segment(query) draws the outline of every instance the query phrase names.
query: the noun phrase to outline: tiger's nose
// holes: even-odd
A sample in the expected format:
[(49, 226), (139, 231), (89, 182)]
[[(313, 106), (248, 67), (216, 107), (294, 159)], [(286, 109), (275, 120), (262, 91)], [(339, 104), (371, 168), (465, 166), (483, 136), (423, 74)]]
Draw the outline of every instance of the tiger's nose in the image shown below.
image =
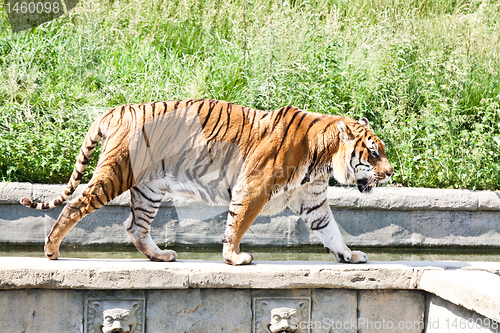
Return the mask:
[(394, 172), (393, 168), (390, 168), (390, 169), (386, 171), (386, 175), (387, 177), (391, 177), (394, 173)]

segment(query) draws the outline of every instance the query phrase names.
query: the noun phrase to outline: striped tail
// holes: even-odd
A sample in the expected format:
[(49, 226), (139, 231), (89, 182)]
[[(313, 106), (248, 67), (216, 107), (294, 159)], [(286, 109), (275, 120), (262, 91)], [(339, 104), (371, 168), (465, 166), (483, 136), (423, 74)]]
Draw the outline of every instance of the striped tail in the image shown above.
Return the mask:
[(74, 192), (79, 184), (89, 163), (89, 159), (95, 147), (100, 140), (102, 136), (100, 129), (100, 121), (96, 120), (92, 125), (82, 145), (72, 174), (69, 181), (64, 190), (57, 198), (49, 202), (42, 203), (30, 200), (31, 199), (25, 197), (20, 199), (20, 203), (24, 206), (40, 210), (45, 209), (50, 209), (65, 202)]

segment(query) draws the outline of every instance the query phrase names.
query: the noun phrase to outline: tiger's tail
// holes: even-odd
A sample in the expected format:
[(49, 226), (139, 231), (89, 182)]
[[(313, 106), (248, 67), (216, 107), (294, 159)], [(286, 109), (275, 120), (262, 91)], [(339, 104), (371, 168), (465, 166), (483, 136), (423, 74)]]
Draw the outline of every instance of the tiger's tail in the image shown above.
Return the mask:
[(75, 191), (81, 180), (88, 165), (90, 157), (95, 147), (102, 137), (99, 119), (92, 124), (92, 125), (88, 132), (79, 152), (75, 166), (69, 181), (64, 190), (57, 198), (51, 201), (42, 203), (40, 202), (33, 201), (26, 197), (20, 199), (20, 203), (24, 206), (40, 210), (45, 209), (50, 209), (65, 202)]

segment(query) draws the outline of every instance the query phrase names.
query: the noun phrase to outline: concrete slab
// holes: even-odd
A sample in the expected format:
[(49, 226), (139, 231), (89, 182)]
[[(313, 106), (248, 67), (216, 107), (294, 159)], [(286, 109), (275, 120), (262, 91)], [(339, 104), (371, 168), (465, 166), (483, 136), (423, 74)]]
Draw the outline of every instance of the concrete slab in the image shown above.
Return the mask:
[[(375, 188), (370, 195), (361, 194), (356, 188), (330, 187), (328, 191), (328, 200), (335, 217), (341, 228), (347, 243), (352, 246), (500, 246), (500, 220), (497, 215), (500, 210), (500, 191), (480, 191), (385, 187)], [(160, 209), (152, 225), (152, 233), (155, 241), (168, 244), (220, 244), (227, 217), (227, 206), (209, 207), (205, 204), (177, 195), (166, 195), (162, 201)], [(23, 207), (19, 203), (19, 198), (26, 196), (37, 200), (48, 201), (58, 196), (64, 185), (47, 185), (23, 183), (0, 183), (0, 242), (28, 243), (33, 242), (42, 243), (62, 209), (62, 206), (51, 210), (39, 211)], [(122, 225), (130, 216), (130, 195), (126, 192), (102, 208), (82, 219), (66, 237), (65, 242), (76, 244), (131, 243)], [(275, 216), (259, 216), (242, 239), (243, 244), (255, 245), (297, 246), (321, 243), (300, 218), (288, 209)], [(87, 185), (83, 184), (78, 187), (72, 198), (82, 192)]]
[(498, 333), (500, 328), (499, 323), (483, 316), (473, 311), (464, 308), (458, 305), (452, 303), (432, 294), (428, 294), (426, 302), (426, 324), (425, 333)]
[(148, 327), (168, 331), (212, 332), (216, 329), (250, 332), (252, 324), (252, 300), (266, 298), (274, 301), (299, 299), (305, 299), (310, 316), (303, 332), (389, 332), (393, 331), (422, 332), (424, 321), (429, 332), (447, 323), (452, 329), (456, 318), (460, 329), (471, 318), (480, 322), (480, 326), (469, 332), (484, 332), (490, 328), (486, 319), (499, 321), (500, 297), (500, 276), (491, 272), (500, 272), (500, 263), (428, 261), (371, 262), (359, 265), (351, 265), (332, 262), (256, 262), (252, 265), (235, 267), (219, 262), (185, 261), (162, 263), (139, 259), (131, 260), (120, 259), (108, 260), (61, 259), (54, 261), (42, 258), (25, 258), (3, 257), (0, 261), (0, 318), (14, 331), (42, 331), (81, 332), (83, 319), (83, 300), (93, 298), (127, 298), (144, 295)]
[[(43, 258), (25, 258), (4, 257), (0, 259), (0, 289), (42, 288), (111, 289), (142, 289), (229, 288), (274, 289), (326, 288), (373, 289), (419, 289), (422, 282), (421, 276), (426, 272), (453, 270), (447, 273), (468, 272), (461, 269), (474, 267), (470, 263), (454, 262), (397, 261), (393, 262), (373, 262), (357, 265), (342, 264), (335, 262), (302, 262), (298, 261), (280, 262), (276, 261), (262, 262), (257, 261), (248, 266), (230, 266), (220, 262), (209, 262), (189, 260), (165, 263), (152, 262), (145, 259), (60, 259), (53, 261)], [(500, 263), (489, 263), (484, 266), (490, 269), (500, 269)], [(424, 285), (432, 292), (431, 286), (424, 281)], [(481, 269), (481, 265), (475, 262), (475, 269)], [(492, 273), (487, 276), (500, 278)]]
[(427, 291), (453, 303), (474, 311), (482, 315), (500, 322), (500, 282), (500, 276), (488, 272), (467, 270), (467, 271), (456, 270), (452, 271), (424, 271), (418, 284), (420, 289)]
[(425, 311), (425, 296), (423, 292), (414, 290), (407, 290), (403, 291), (393, 290), (371, 290), (367, 291), (360, 291), (358, 298), (358, 333), (392, 332), (419, 333), (423, 332), (425, 325), (424, 317)]

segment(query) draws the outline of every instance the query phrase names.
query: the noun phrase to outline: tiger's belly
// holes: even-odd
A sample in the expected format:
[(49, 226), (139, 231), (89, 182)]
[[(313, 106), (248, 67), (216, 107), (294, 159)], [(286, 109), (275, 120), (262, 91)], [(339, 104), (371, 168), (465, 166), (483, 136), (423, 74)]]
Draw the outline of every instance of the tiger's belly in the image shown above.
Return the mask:
[[(179, 174), (175, 177), (158, 172), (150, 175), (147, 181), (148, 186), (156, 190), (170, 193), (174, 195), (197, 201), (201, 201), (213, 206), (229, 206), (231, 199), (231, 193), (233, 189), (226, 181), (207, 181), (203, 179), (190, 179), (189, 172), (187, 174), (183, 173)], [(274, 215), (284, 210), (293, 196), (297, 195), (300, 190), (297, 189), (289, 191), (283, 191), (272, 196), (270, 200), (266, 203), (260, 213), (260, 215)], [(216, 174), (212, 174), (211, 180), (218, 178)]]
[(260, 215), (274, 215), (282, 211), (287, 208), (288, 202), (289, 202), (293, 192), (290, 192), (286, 191), (288, 192), (283, 192), (274, 196), (267, 202), (263, 208), (260, 213)]

